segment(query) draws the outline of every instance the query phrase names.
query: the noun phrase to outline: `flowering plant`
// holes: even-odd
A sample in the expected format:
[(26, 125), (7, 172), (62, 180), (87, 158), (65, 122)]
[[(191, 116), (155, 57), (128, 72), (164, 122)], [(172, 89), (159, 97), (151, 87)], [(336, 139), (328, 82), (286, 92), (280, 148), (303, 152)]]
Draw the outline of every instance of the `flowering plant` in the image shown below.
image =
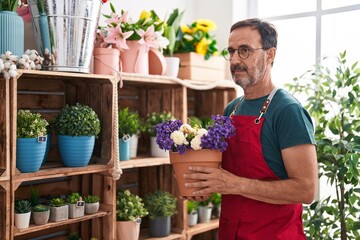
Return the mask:
[(133, 21), (129, 15), (128, 11), (121, 11), (121, 15), (117, 14), (113, 5), (110, 3), (112, 12), (111, 15), (103, 15), (108, 19), (104, 22), (108, 23), (105, 27), (100, 27), (97, 36), (96, 47), (109, 47), (114, 44), (120, 50), (129, 49), (126, 43), (126, 40), (134, 40), (145, 45), (147, 51), (151, 48), (153, 48), (161, 50), (169, 44), (169, 40), (162, 36), (164, 29), (164, 24), (153, 10), (149, 12), (145, 11), (141, 13), (138, 21)]
[(189, 25), (185, 25), (181, 26), (182, 37), (180, 39), (177, 43), (175, 48), (175, 52), (180, 53), (191, 52), (195, 52), (204, 55), (205, 60), (209, 59), (212, 55), (217, 55), (218, 48), (216, 39), (208, 33), (210, 31), (216, 29), (216, 25), (213, 21), (206, 19), (199, 19)]
[(156, 141), (160, 148), (164, 150), (171, 150), (180, 154), (184, 154), (189, 149), (197, 150), (204, 149), (217, 149), (222, 152), (225, 151), (228, 145), (225, 139), (235, 135), (235, 128), (232, 123), (230, 118), (226, 116), (216, 115), (211, 116), (212, 121), (206, 129), (198, 125), (192, 126), (189, 124), (184, 124), (179, 120), (171, 120), (158, 124), (155, 128), (157, 133), (156, 136)]

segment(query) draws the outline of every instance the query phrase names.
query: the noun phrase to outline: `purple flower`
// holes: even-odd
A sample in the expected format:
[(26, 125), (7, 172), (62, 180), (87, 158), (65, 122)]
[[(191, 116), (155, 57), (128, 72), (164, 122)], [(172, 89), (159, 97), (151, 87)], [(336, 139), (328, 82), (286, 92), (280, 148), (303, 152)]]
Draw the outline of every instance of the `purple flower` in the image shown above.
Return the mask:
[(225, 139), (235, 135), (235, 129), (229, 117), (218, 115), (212, 115), (212, 124), (209, 125), (207, 131), (198, 127), (200, 126), (193, 127), (187, 124), (182, 124), (181, 120), (171, 120), (155, 125), (156, 135), (156, 141), (160, 148), (164, 150), (171, 150), (175, 152), (179, 152), (181, 154), (185, 154), (188, 149), (192, 149), (192, 146), (196, 149), (216, 149), (222, 152), (225, 151), (228, 145)]

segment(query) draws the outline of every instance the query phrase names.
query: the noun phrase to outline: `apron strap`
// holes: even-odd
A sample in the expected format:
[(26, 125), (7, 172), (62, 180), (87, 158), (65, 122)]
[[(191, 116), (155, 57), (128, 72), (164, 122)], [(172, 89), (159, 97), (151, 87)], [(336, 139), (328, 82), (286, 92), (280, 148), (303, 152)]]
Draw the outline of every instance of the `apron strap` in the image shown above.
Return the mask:
[[(268, 97), (265, 101), (260, 111), (260, 115), (254, 121), (255, 124), (259, 124), (260, 122), (260, 120), (263, 114), (265, 114), (274, 96), (279, 89), (280, 88), (274, 88), (271, 92)], [(230, 119), (231, 118), (235, 115), (235, 113), (241, 102), (241, 98), (238, 103), (235, 105), (234, 109), (230, 115)]]
[(261, 109), (260, 110), (260, 114), (254, 121), (255, 124), (259, 124), (260, 122), (261, 117), (265, 114), (274, 96), (279, 89), (280, 88), (274, 88), (271, 92), (268, 97), (265, 101)]

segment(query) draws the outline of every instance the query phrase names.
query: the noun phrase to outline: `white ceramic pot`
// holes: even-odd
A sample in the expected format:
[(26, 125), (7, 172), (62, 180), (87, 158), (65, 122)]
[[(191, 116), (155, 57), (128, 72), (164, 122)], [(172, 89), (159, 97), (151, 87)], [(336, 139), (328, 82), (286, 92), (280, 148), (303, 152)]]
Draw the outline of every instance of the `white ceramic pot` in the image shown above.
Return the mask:
[(198, 220), (198, 212), (196, 211), (191, 212), (193, 213), (188, 214), (188, 225), (191, 227), (197, 224)]
[(151, 137), (150, 139), (151, 155), (151, 156), (156, 157), (167, 157), (168, 159), (169, 155), (169, 151), (167, 151), (160, 149), (160, 148), (156, 142), (156, 137)]
[(166, 76), (173, 77), (178, 77), (179, 67), (180, 62), (180, 58), (176, 57), (165, 57), (166, 63), (166, 70), (164, 75)]
[(201, 223), (205, 223), (210, 222), (212, 213), (213, 206), (200, 206), (199, 209), (199, 222)]
[(136, 158), (137, 154), (138, 142), (138, 138), (139, 138), (137, 134), (135, 134), (131, 136), (130, 141), (130, 158)]
[(17, 228), (18, 229), (24, 229), (29, 227), (31, 212), (27, 212), (29, 213), (15, 213), (15, 225)]

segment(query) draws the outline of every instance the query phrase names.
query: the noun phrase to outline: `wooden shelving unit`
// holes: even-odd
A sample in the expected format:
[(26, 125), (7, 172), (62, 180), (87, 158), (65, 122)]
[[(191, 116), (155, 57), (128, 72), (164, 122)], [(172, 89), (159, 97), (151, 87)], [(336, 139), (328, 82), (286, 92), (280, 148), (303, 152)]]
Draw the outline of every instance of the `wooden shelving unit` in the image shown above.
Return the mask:
[[(6, 209), (8, 213), (6, 230), (1, 230), (0, 235), (6, 239), (26, 239), (35, 238), (47, 234), (55, 234), (59, 232), (57, 239), (67, 239), (67, 235), (71, 232), (80, 232), (83, 239), (90, 239), (93, 235), (99, 239), (115, 239), (115, 196), (116, 192), (115, 181), (111, 175), (114, 164), (114, 145), (115, 141), (114, 130), (115, 126), (114, 115), (117, 111), (117, 106), (113, 103), (118, 81), (115, 77), (89, 74), (18, 70), (19, 75), (15, 78), (10, 79), (4, 88), (5, 80), (1, 78), (1, 95), (6, 94), (6, 98), (0, 97), (1, 103), (5, 100), (9, 107), (9, 113), (5, 122), (1, 120), (0, 128), (9, 127), (9, 145), (5, 150), (9, 152), (9, 184), (0, 184), (4, 188), (8, 188), (8, 194), (3, 191), (0, 196), (7, 202)], [(53, 136), (49, 154), (45, 163), (38, 172), (30, 173), (21, 173), (16, 167), (16, 118), (18, 109), (27, 109), (38, 112), (49, 121), (55, 118), (60, 109), (67, 104), (71, 105), (76, 103), (88, 105), (96, 112), (101, 122), (101, 131), (99, 136), (96, 140), (92, 157), (88, 166), (76, 168), (68, 168), (63, 165), (57, 148), (56, 136)], [(95, 214), (59, 222), (53, 222), (40, 226), (32, 225), (28, 228), (19, 230), (14, 225), (14, 202), (18, 199), (28, 199), (30, 185), (38, 188), (42, 198), (51, 195), (57, 196), (67, 194), (71, 192), (78, 192), (82, 195), (95, 194), (101, 196), (100, 211)], [(0, 168), (8, 164), (4, 164), (1, 156)]]
[[(119, 99), (119, 108), (127, 107), (132, 111), (137, 111), (144, 120), (149, 113), (156, 112), (169, 111), (176, 117), (186, 123), (188, 116), (208, 117), (214, 114), (222, 114), (225, 107), (229, 101), (236, 97), (238, 89), (232, 81), (221, 81), (217, 83), (213, 83), (175, 79), (168, 78), (163, 76), (141, 76), (134, 74), (122, 73), (123, 87), (118, 89)], [(120, 162), (120, 166), (124, 170), (124, 174), (117, 183), (117, 187), (124, 189), (126, 188), (142, 197), (149, 193), (158, 189), (166, 190), (176, 196), (179, 196), (176, 180), (168, 158), (149, 157), (149, 140), (147, 136), (140, 136), (139, 141), (138, 158)], [(164, 238), (148, 238), (146, 226), (141, 229), (141, 238), (146, 240), (155, 239), (163, 240), (172, 239), (190, 239), (194, 236), (218, 228), (218, 220), (213, 220), (209, 223), (202, 223), (190, 228), (187, 225), (187, 218), (186, 201), (178, 198), (178, 212), (172, 219), (172, 232), (176, 233)]]
[[(231, 81), (222, 81), (218, 83), (207, 83), (168, 78), (163, 76), (145, 76), (123, 73), (121, 77), (123, 85), (122, 89), (115, 76), (41, 71), (18, 70), (19, 76), (8, 81), (0, 77), (0, 217), (2, 221), (0, 228), (0, 236), (6, 240), (21, 240), (62, 232), (63, 236), (57, 235), (54, 239), (66, 239), (66, 234), (75, 231), (80, 233), (82, 239), (90, 239), (93, 235), (99, 239), (115, 239), (116, 227), (116, 187), (132, 186), (133, 190), (142, 197), (151, 192), (160, 189), (168, 191), (174, 195), (179, 196), (176, 180), (168, 158), (160, 158), (150, 157), (148, 136), (141, 136), (139, 140), (138, 158), (120, 162), (120, 166), (125, 172), (117, 183), (111, 175), (114, 165), (115, 126), (114, 117), (118, 108), (127, 107), (144, 118), (152, 112), (170, 111), (176, 117), (185, 121), (190, 116), (209, 116), (217, 113), (222, 114), (227, 103), (237, 95), (237, 89)], [(73, 104), (77, 102), (88, 105), (93, 108), (100, 118), (102, 129), (99, 137), (96, 142), (92, 158), (88, 167), (68, 168), (63, 165), (54, 139), (47, 161), (37, 173), (21, 173), (16, 168), (16, 116), (18, 108), (40, 112), (48, 120), (54, 119), (58, 111), (67, 104)], [(59, 195), (78, 190), (82, 195), (97, 194), (101, 196), (101, 207), (98, 213), (60, 222), (51, 222), (42, 226), (31, 225), (28, 229), (20, 230), (14, 227), (14, 200), (29, 198), (29, 187), (34, 185), (40, 188), (40, 195)], [(147, 223), (142, 227), (140, 239), (154, 240), (190, 239), (194, 236), (218, 228), (218, 220), (213, 220), (209, 223), (202, 223), (190, 228), (187, 224), (186, 201), (179, 198), (176, 215), (172, 219), (172, 234), (164, 238), (150, 238), (147, 233)], [(118, 92), (118, 106), (114, 106), (115, 88)]]

